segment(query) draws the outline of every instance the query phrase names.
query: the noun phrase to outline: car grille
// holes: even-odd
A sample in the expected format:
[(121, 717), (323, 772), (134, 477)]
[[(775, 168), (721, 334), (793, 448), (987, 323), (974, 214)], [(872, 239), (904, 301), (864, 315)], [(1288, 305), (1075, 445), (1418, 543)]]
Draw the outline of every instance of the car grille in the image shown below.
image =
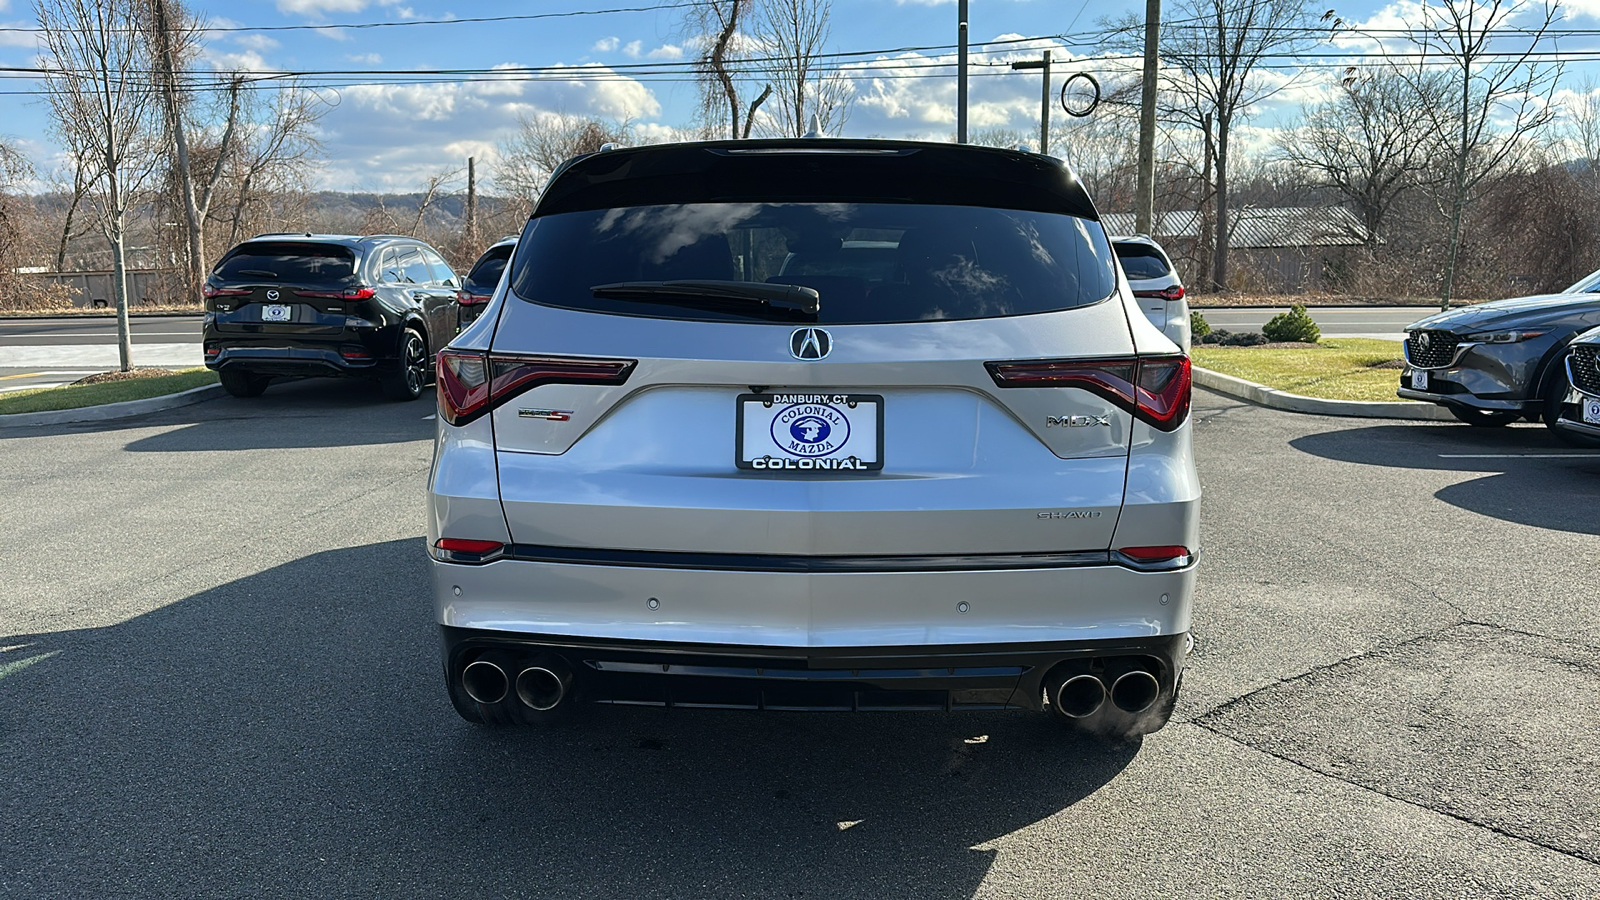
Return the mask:
[(1460, 338), (1449, 332), (1423, 330), (1409, 333), (1406, 344), (1408, 360), (1416, 368), (1440, 368), (1448, 365), (1453, 361)]
[(1574, 345), (1569, 367), (1574, 385), (1584, 392), (1595, 395), (1600, 395), (1600, 345)]

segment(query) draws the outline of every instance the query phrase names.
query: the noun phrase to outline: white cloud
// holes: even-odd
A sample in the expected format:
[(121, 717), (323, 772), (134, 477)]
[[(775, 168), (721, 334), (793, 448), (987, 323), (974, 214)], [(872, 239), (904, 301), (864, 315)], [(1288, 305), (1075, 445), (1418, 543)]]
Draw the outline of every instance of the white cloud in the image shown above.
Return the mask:
[[(17, 31), (0, 31), (0, 47), (11, 47), (32, 48), (39, 46), (38, 33), (25, 30)], [(29, 29), (37, 27), (34, 23), (26, 22), (7, 22), (3, 25), (8, 28), (23, 29)]]
[(203, 55), (206, 61), (215, 69), (222, 72), (257, 72), (274, 71), (276, 67), (269, 65), (259, 52), (249, 50), (237, 53), (232, 53), (208, 48)]
[(623, 47), (623, 53), (630, 58), (639, 58), (642, 51), (642, 41), (635, 40), (630, 42)]
[(256, 34), (243, 34), (235, 37), (234, 42), (244, 49), (259, 52), (275, 49), (280, 46), (280, 42), (266, 35)]
[(378, 65), (382, 63), (383, 59), (381, 55), (377, 53), (368, 53), (366, 54), (359, 54), (349, 55), (345, 58), (352, 62), (368, 65)]
[(319, 19), (328, 12), (349, 13), (360, 12), (368, 6), (368, 0), (277, 0), (277, 7), (280, 12), (290, 15), (301, 15)]
[(682, 47), (668, 44), (654, 49), (648, 52), (647, 58), (654, 59), (676, 60), (684, 57), (684, 51)]
[(614, 36), (608, 36), (596, 41), (590, 49), (595, 52), (612, 52), (616, 50), (620, 43), (619, 39)]

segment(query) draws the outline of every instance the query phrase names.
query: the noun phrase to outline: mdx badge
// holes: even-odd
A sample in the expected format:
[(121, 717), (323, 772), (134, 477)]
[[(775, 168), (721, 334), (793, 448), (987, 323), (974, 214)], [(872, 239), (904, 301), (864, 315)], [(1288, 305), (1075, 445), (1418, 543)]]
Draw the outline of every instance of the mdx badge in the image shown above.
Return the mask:
[(817, 360), (827, 357), (831, 351), (831, 336), (825, 330), (818, 328), (801, 328), (794, 331), (791, 336), (790, 349), (792, 357), (802, 360)]
[(1059, 417), (1047, 416), (1046, 427), (1083, 427), (1100, 425), (1111, 426), (1110, 415), (1076, 415)]

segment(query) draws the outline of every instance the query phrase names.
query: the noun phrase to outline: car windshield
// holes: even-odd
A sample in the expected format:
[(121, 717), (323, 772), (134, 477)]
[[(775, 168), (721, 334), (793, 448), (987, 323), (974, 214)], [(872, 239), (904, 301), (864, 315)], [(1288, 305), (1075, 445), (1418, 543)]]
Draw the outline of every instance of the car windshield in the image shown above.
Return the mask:
[(344, 282), (354, 276), (356, 256), (352, 249), (338, 245), (291, 242), (255, 242), (239, 246), (216, 266), (214, 274), (224, 281), (275, 282), (289, 284), (320, 284)]
[(1565, 289), (1564, 293), (1577, 293), (1600, 292), (1600, 270), (1592, 273)]
[(619, 314), (710, 320), (747, 320), (764, 315), (757, 303), (708, 309), (704, 303), (677, 306), (659, 295), (647, 301), (591, 288), (620, 282), (711, 281), (803, 286), (817, 291), (820, 310), (807, 320), (830, 325), (983, 318), (1062, 310), (1099, 302), (1110, 294), (1115, 283), (1109, 244), (1099, 223), (1068, 215), (982, 207), (868, 203), (692, 203), (567, 212), (531, 220), (513, 264), (512, 288), (520, 298), (541, 304)]
[(1168, 275), (1172, 271), (1160, 251), (1147, 245), (1132, 243), (1117, 243), (1113, 246), (1127, 277), (1132, 280), (1158, 278)]

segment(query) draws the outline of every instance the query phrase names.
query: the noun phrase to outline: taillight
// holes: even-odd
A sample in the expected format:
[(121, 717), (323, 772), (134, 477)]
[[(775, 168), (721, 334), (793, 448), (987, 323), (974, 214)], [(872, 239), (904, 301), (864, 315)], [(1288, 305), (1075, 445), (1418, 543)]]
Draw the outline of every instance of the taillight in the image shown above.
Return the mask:
[(358, 347), (345, 347), (340, 350), (341, 357), (347, 360), (363, 361), (372, 359), (371, 355), (366, 349)]
[(492, 294), (476, 294), (463, 289), (457, 291), (457, 300), (459, 305), (466, 306), (473, 306), (485, 304), (491, 299)]
[(562, 383), (612, 385), (625, 383), (637, 360), (510, 355), (445, 349), (438, 356), (437, 379), (440, 414), (451, 425), (465, 424), (520, 394), (544, 384)]
[(251, 290), (247, 288), (218, 288), (206, 283), (202, 288), (202, 294), (207, 299), (211, 299), (216, 297), (235, 296), (241, 296), (250, 294)]
[(1133, 292), (1134, 296), (1140, 298), (1162, 299), (1170, 301), (1182, 300), (1185, 295), (1185, 289), (1180, 285), (1173, 285), (1161, 290), (1137, 290)]
[(370, 299), (376, 295), (372, 288), (351, 288), (340, 290), (294, 290), (294, 294), (300, 297), (320, 299), (331, 299), (345, 301), (356, 301)]
[(1192, 387), (1190, 361), (1185, 355), (1138, 358), (1006, 361), (985, 363), (998, 387), (1077, 387), (1096, 394), (1159, 430), (1172, 432), (1183, 423), (1189, 410)]

